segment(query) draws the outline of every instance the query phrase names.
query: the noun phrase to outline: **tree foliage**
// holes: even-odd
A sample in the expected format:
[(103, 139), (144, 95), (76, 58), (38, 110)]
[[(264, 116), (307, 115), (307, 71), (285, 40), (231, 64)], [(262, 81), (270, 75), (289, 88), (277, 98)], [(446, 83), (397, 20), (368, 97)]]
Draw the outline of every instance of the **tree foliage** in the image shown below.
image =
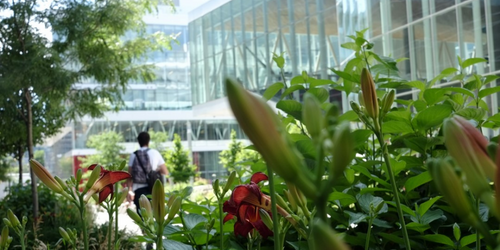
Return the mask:
[(152, 130), (149, 130), (148, 132), (150, 136), (150, 143), (149, 147), (157, 150), (161, 153), (163, 153), (166, 149), (164, 145), (168, 138), (168, 136), (166, 132), (156, 132)]
[(173, 142), (174, 144), (174, 148), (166, 153), (167, 165), (169, 171), (171, 176), (173, 177), (175, 182), (187, 182), (191, 176), (195, 175), (196, 166), (191, 164), (191, 162), (188, 151), (184, 150), (183, 146), (182, 146), (180, 137), (178, 134), (174, 134), (174, 138)]
[(99, 164), (105, 166), (109, 166), (113, 164), (117, 164), (123, 160), (121, 153), (126, 148), (119, 143), (125, 142), (124, 141), (123, 135), (120, 134), (114, 131), (107, 131), (99, 134), (90, 136), (87, 142), (88, 147), (96, 149), (97, 154), (89, 155), (85, 157), (81, 157), (80, 159), (82, 162), (82, 166), (87, 167), (93, 164)]
[(229, 172), (234, 171), (240, 172), (246, 166), (245, 162), (254, 162), (259, 159), (259, 154), (255, 151), (246, 149), (241, 141), (237, 141), (236, 137), (236, 133), (233, 129), (231, 132), (231, 141), (228, 149), (222, 151), (219, 155), (219, 163), (223, 165)]

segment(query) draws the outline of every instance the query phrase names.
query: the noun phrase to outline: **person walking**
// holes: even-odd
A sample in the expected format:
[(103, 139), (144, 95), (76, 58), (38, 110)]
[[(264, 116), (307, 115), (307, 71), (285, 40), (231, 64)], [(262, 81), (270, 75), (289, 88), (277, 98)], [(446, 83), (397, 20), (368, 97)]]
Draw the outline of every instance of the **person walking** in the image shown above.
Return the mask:
[(158, 171), (165, 176), (168, 175), (168, 171), (166, 167), (165, 162), (161, 154), (157, 150), (149, 148), (150, 136), (147, 132), (140, 132), (137, 138), (140, 147), (141, 148), (130, 155), (128, 166), (129, 166), (129, 172), (132, 177), (128, 179), (127, 185), (129, 189), (129, 192), (127, 196), (127, 201), (133, 201), (136, 207), (137, 212), (140, 216), (140, 211), (139, 198), (143, 195), (151, 194), (152, 190), (148, 185), (146, 178), (148, 171)]

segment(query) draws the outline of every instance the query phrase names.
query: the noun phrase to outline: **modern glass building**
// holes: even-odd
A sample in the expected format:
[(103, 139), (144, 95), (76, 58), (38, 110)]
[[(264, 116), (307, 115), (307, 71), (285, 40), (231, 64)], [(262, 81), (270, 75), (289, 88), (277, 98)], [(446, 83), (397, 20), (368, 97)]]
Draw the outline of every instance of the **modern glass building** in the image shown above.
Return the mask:
[[(496, 0), (231, 0), (213, 0), (219, 3), (215, 8), (201, 8), (191, 15), (189, 26), (190, 37), (191, 81), (193, 92), (193, 104), (198, 105), (225, 96), (223, 84), (224, 77), (231, 76), (242, 82), (246, 88), (259, 93), (269, 85), (281, 80), (278, 68), (271, 63), (273, 54), (284, 54), (286, 60), (285, 71), (285, 79), (297, 75), (305, 69), (309, 74), (326, 79), (337, 80), (330, 68), (342, 69), (352, 55), (351, 51), (341, 48), (341, 44), (350, 41), (347, 36), (368, 27), (365, 37), (375, 44), (374, 50), (381, 55), (409, 59), (398, 63), (402, 78), (409, 80), (428, 80), (436, 76), (444, 69), (458, 66), (457, 55), (463, 59), (474, 57), (486, 58), (489, 62), (476, 65), (475, 71), (486, 74), (500, 74), (500, 1)], [(339, 98), (333, 89), (331, 90), (331, 98)], [(491, 104), (496, 106), (496, 97)], [(348, 98), (342, 97), (345, 104)], [(405, 93), (399, 93), (402, 99)], [(343, 105), (346, 110), (348, 105)]]

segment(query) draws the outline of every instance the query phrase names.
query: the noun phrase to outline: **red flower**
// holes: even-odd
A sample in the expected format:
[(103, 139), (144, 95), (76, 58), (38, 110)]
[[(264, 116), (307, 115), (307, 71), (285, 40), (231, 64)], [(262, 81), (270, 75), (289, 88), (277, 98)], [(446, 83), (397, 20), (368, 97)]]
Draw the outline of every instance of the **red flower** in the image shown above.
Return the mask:
[[(109, 171), (102, 168), (99, 177), (95, 182), (86, 195), (86, 202), (94, 193), (99, 192), (99, 199), (98, 203), (103, 202), (111, 193), (111, 199), (113, 196), (114, 190), (113, 186), (116, 182), (130, 178), (132, 177), (128, 172), (122, 171)], [(98, 165), (97, 164), (93, 164), (87, 169), (92, 170)]]
[[(266, 238), (273, 235), (273, 232), (265, 225), (260, 216), (259, 212), (259, 208), (266, 210), (272, 217), (271, 210), (271, 202), (270, 197), (262, 193), (257, 183), (268, 179), (267, 175), (260, 172), (254, 174), (251, 178), (250, 184), (238, 185), (233, 191), (230, 199), (223, 204), (223, 211), (228, 213), (224, 219), (224, 223), (236, 216), (237, 220), (234, 226), (234, 231), (235, 235), (239, 235), (247, 237), (249, 232), (253, 229), (257, 230), (263, 238)], [(286, 217), (288, 213), (278, 206), (278, 212)]]

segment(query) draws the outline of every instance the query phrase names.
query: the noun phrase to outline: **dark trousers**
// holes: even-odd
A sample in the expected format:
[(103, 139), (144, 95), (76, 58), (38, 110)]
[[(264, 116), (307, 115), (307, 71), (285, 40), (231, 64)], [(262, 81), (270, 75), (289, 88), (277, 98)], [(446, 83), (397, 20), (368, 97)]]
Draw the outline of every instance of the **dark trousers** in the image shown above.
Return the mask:
[(142, 195), (148, 196), (147, 195), (151, 194), (151, 189), (150, 191), (149, 187), (143, 187), (145, 188), (140, 188), (135, 191), (134, 204), (135, 204), (137, 213), (142, 217), (141, 212), (140, 214), (140, 209), (139, 200)]

